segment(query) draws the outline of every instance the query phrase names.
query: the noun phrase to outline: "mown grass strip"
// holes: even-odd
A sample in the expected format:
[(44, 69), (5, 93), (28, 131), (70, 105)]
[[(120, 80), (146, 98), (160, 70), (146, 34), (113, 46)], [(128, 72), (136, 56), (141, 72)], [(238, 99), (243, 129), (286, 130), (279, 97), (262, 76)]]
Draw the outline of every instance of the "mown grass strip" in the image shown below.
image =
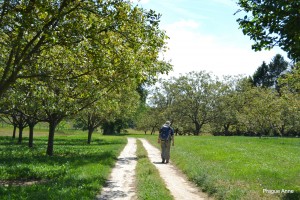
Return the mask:
[(142, 200), (165, 199), (163, 200), (173, 200), (173, 198), (170, 193), (170, 192), (166, 187), (158, 171), (148, 158), (148, 157), (147, 153), (142, 144), (140, 140), (137, 140), (137, 155), (138, 161), (136, 169), (137, 179), (137, 194), (139, 199)]
[[(300, 138), (266, 138), (262, 139), (251, 137), (225, 137), (201, 136), (196, 137), (192, 136), (187, 137), (179, 136), (175, 138), (175, 147), (171, 147), (171, 160), (193, 181), (203, 189), (203, 191), (213, 195), (218, 199), (295, 199), (300, 199), (300, 159), (299, 155), (300, 149)], [(157, 145), (156, 136), (145, 136), (150, 140), (153, 145)]]
[(60, 134), (55, 136), (54, 152), (54, 156), (50, 157), (45, 155), (45, 151), (47, 146), (47, 137), (41, 136), (35, 136), (34, 141), (35, 146), (32, 150), (27, 147), (27, 142), (28, 138), (24, 137), (24, 144), (20, 145), (15, 144), (10, 137), (0, 137), (0, 194), (1, 200), (10, 199), (28, 199), (32, 200), (39, 199), (95, 199), (96, 194), (100, 192), (115, 163), (120, 152), (124, 147), (127, 141), (125, 137), (115, 136), (103, 136), (96, 134), (93, 137), (93, 141), (89, 146), (87, 143), (87, 133), (83, 133), (70, 134)]

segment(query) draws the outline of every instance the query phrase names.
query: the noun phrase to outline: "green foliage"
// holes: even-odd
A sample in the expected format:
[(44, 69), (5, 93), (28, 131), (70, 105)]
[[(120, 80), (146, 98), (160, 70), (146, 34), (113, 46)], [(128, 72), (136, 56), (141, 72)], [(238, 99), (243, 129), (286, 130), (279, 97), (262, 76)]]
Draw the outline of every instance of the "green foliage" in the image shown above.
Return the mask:
[(203, 71), (199, 72), (191, 72), (176, 78), (172, 77), (167, 80), (161, 81), (161, 87), (157, 88), (152, 97), (152, 103), (157, 110), (156, 120), (161, 118), (159, 115), (165, 116), (164, 117), (159, 124), (163, 123), (167, 119), (172, 120), (172, 126), (177, 129), (181, 129), (190, 133), (199, 134), (204, 124), (211, 122), (214, 117), (213, 110), (215, 103), (216, 97), (221, 86), (219, 82), (213, 79), (210, 74)]
[[(150, 124), (155, 128), (167, 119), (171, 119), (176, 134), (198, 134), (205, 128), (207, 132), (211, 132), (216, 135), (247, 135), (296, 136), (299, 132), (299, 95), (296, 91), (297, 83), (297, 71), (295, 68), (293, 73), (282, 75), (280, 67), (274, 67), (277, 63), (278, 59), (282, 61), (280, 56), (276, 56), (268, 68), (273, 68), (267, 72), (271, 78), (267, 80), (279, 87), (254, 87), (251, 77), (226, 77), (221, 81), (212, 79), (210, 75), (204, 72), (192, 72), (178, 78), (171, 77), (169, 80), (161, 81), (161, 85), (156, 89), (151, 97), (151, 106), (140, 120), (139, 128), (144, 131), (149, 130)], [(278, 85), (278, 80), (281, 75), (285, 77)]]
[(33, 149), (28, 149), (28, 147), (21, 145), (17, 145), (12, 142), (10, 137), (1, 137), (0, 148), (0, 157), (1, 161), (0, 166), (0, 193), (1, 199), (87, 199), (93, 199), (104, 185), (115, 162), (118, 155), (126, 143), (126, 138), (120, 137), (96, 136), (91, 145), (87, 145), (85, 140), (86, 134), (81, 133), (77, 134), (71, 133), (67, 136), (63, 135), (56, 135), (56, 156), (49, 157), (45, 155), (44, 150), (47, 139), (46, 137), (37, 136), (35, 145)]
[(297, 63), (296, 63), (292, 70), (288, 73), (284, 75), (284, 76), (280, 78), (279, 82), (281, 86), (285, 89), (285, 91), (291, 92), (294, 94), (300, 94), (300, 62), (299, 62)]
[(146, 151), (142, 145), (140, 140), (137, 140), (137, 153), (138, 161), (136, 169), (137, 180), (136, 187), (137, 185), (137, 190), (138, 198), (141, 199), (145, 200), (160, 199), (173, 199), (173, 198), (170, 193), (170, 192), (166, 187), (159, 173), (153, 164), (149, 160), (147, 156), (147, 152)]
[(254, 85), (258, 86), (267, 87), (274, 87), (278, 90), (279, 90), (278, 81), (281, 75), (282, 77), (283, 72), (287, 70), (288, 66), (288, 62), (284, 60), (284, 58), (279, 54), (277, 54), (268, 65), (264, 62), (263, 63), (255, 72), (253, 76), (253, 79)]
[(300, 38), (300, 31), (299, 20), (300, 4), (298, 0), (291, 0), (287, 1), (277, 0), (267, 0), (263, 1), (251, 0), (239, 0), (238, 3), (240, 10), (236, 12), (245, 15), (237, 20), (244, 34), (249, 36), (255, 43), (252, 47), (254, 50), (269, 49), (275, 46), (278, 46), (288, 53), (289, 57), (295, 61), (299, 61), (300, 57), (300, 50), (299, 46)]
[[(176, 145), (172, 152), (171, 159), (182, 171), (188, 175), (189, 179), (195, 182), (202, 190), (215, 196), (219, 199), (296, 199), (300, 197), (300, 181), (299, 177), (300, 167), (299, 153), (300, 147), (300, 142), (298, 138), (291, 139), (289, 138), (264, 138), (260, 139), (256, 137), (197, 137), (193, 136), (187, 137), (180, 136), (176, 138)], [(294, 194), (268, 194), (263, 192), (263, 189), (270, 189), (279, 190), (283, 189), (290, 190), (294, 190)], [(156, 137), (147, 137), (153, 145), (157, 145)]]
[[(0, 34), (1, 38), (0, 47), (2, 54), (0, 65), (0, 97), (5, 96), (7, 92), (13, 92), (5, 100), (12, 99), (12, 103), (8, 110), (12, 107), (17, 109), (31, 118), (49, 122), (49, 140), (47, 154), (53, 155), (53, 141), (55, 129), (64, 118), (74, 115), (92, 105), (111, 93), (118, 95), (123, 92), (135, 91), (140, 84), (154, 82), (158, 74), (168, 72), (171, 68), (170, 64), (159, 58), (159, 54), (166, 50), (165, 41), (167, 37), (164, 32), (159, 29), (159, 20), (160, 16), (153, 11), (147, 11), (133, 5), (128, 1), (115, 0), (111, 1), (67, 1), (59, 2), (50, 0), (42, 3), (35, 1), (5, 1), (0, 4), (1, 19), (0, 26)], [(121, 118), (129, 116), (128, 112), (133, 112), (134, 106), (130, 110), (128, 105), (133, 105), (135, 95), (127, 95), (122, 103), (107, 102), (106, 112), (110, 108), (115, 112), (122, 113)], [(7, 105), (3, 103), (0, 109), (7, 110)], [(117, 109), (113, 108), (117, 103)], [(107, 117), (106, 121), (112, 120)], [(129, 102), (126, 106), (124, 102)], [(103, 111), (102, 116), (106, 115)]]
[[(56, 1), (49, 0), (42, 3), (38, 1), (1, 1), (0, 6), (1, 17), (0, 24), (1, 48), (0, 77), (0, 97), (19, 78), (51, 78), (51, 80), (75, 80), (79, 78), (93, 78), (91, 82), (97, 81), (106, 82), (102, 85), (121, 83), (129, 78), (132, 82), (142, 82), (153, 79), (158, 73), (163, 73), (170, 70), (170, 65), (163, 61), (158, 60), (158, 53), (165, 50), (165, 41), (167, 37), (164, 32), (159, 29), (159, 16), (153, 11), (147, 12), (140, 8), (131, 6), (130, 2), (117, 0), (96, 2), (91, 0), (85, 1), (64, 1), (60, 3)], [(75, 85), (69, 84), (71, 90)]]

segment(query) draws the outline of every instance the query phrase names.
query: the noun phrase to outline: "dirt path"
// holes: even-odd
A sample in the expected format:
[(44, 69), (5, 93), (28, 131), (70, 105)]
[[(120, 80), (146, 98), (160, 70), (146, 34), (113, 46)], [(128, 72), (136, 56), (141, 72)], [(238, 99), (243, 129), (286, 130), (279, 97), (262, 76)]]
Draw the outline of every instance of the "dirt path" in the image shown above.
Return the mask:
[[(135, 169), (137, 161), (136, 160), (136, 139), (132, 138), (128, 138), (128, 143), (123, 150), (118, 158), (118, 160), (115, 167), (112, 171), (111, 176), (108, 182), (107, 181), (107, 186), (102, 189), (101, 194), (96, 197), (96, 199), (101, 200), (113, 200), (117, 199), (128, 200), (133, 200), (137, 199), (134, 186), (135, 182)], [(166, 186), (174, 197), (175, 200), (203, 200), (210, 199), (207, 195), (199, 191), (197, 187), (188, 181), (185, 175), (178, 170), (171, 162), (168, 164), (162, 164), (161, 162), (160, 151), (149, 143), (146, 139), (140, 139), (148, 153), (148, 156), (150, 160), (158, 170), (161, 176), (165, 182)]]
[[(169, 189), (175, 200), (200, 200), (209, 199), (207, 195), (199, 191), (197, 187), (187, 180), (186, 176), (177, 169), (171, 162), (168, 164), (162, 164), (161, 161), (160, 150), (159, 150), (153, 146), (145, 139), (140, 139), (148, 153), (148, 156), (150, 160), (155, 166), (158, 170), (161, 176), (164, 180), (168, 189)], [(172, 151), (171, 154), (172, 156)]]
[(111, 173), (111, 175), (106, 187), (104, 187), (99, 195), (97, 195), (96, 200), (134, 200), (138, 198), (136, 198), (135, 183), (135, 168), (137, 163), (136, 150), (136, 139), (132, 138), (128, 138), (128, 142), (118, 158), (117, 162)]

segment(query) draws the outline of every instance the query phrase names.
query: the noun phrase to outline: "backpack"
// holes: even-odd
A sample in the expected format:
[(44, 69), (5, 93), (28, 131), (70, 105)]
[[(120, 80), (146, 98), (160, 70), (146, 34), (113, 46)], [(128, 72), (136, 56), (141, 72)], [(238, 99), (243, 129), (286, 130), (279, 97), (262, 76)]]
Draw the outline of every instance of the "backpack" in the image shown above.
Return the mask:
[(168, 140), (171, 134), (171, 128), (167, 126), (163, 126), (160, 131), (160, 139), (164, 140)]

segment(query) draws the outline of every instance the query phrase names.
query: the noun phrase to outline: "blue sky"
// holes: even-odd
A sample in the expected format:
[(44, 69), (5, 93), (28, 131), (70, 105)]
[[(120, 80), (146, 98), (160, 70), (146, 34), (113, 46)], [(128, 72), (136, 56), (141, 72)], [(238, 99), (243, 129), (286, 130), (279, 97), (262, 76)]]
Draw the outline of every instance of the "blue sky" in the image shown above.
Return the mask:
[(192, 71), (197, 71), (204, 70), (220, 77), (227, 75), (253, 75), (254, 71), (264, 62), (269, 63), (274, 56), (278, 53), (286, 58), (286, 53), (277, 48), (268, 51), (254, 52), (251, 48), (252, 41), (247, 36), (243, 34), (236, 21), (238, 16), (233, 14), (239, 9), (235, 0), (132, 0), (133, 2), (146, 9), (151, 9), (162, 14), (160, 26), (164, 30), (170, 38), (167, 42), (169, 50), (163, 55), (166, 60), (170, 60), (174, 68), (170, 75), (177, 76)]

